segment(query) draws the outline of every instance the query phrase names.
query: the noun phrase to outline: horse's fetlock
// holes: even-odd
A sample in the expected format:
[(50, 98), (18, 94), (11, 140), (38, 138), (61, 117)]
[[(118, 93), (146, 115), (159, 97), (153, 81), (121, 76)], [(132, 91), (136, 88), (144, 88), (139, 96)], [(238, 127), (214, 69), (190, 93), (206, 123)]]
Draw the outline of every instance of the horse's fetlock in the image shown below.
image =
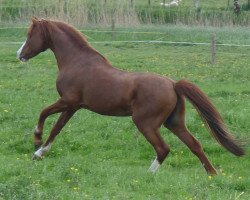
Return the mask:
[(163, 148), (159, 151), (157, 153), (157, 158), (160, 163), (160, 164), (164, 161), (168, 154), (169, 154), (170, 150), (168, 147), (165, 147)]

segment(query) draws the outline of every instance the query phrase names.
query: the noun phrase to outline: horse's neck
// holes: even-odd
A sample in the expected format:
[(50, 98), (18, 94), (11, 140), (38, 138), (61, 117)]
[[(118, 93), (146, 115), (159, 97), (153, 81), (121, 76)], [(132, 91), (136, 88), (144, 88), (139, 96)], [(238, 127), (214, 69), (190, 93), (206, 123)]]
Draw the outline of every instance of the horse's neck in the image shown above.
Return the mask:
[(89, 45), (86, 41), (78, 41), (83, 43), (77, 43), (71, 39), (68, 35), (59, 29), (55, 28), (53, 31), (53, 34), (50, 35), (51, 41), (52, 42), (51, 49), (54, 53), (58, 64), (59, 70), (61, 70), (66, 67), (72, 65), (72, 61), (75, 60), (85, 60), (85, 61), (89, 60), (89, 62), (96, 62), (93, 64), (100, 65), (100, 61), (101, 62), (101, 66), (111, 67), (112, 69), (112, 66), (106, 58), (105, 58), (99, 53), (91, 47)]
[(68, 37), (65, 33), (60, 31), (61, 30), (57, 30), (50, 36), (51, 38), (52, 44), (51, 49), (53, 52), (56, 58), (57, 62), (59, 68), (66, 65), (80, 53), (79, 50), (79, 49)]
[(58, 32), (60, 33), (56, 33), (52, 35), (51, 34), (52, 45), (51, 49), (53, 52), (57, 60), (58, 65), (59, 67), (62, 66), (63, 63), (67, 63), (71, 56), (76, 54), (77, 50), (67, 38), (65, 34)]

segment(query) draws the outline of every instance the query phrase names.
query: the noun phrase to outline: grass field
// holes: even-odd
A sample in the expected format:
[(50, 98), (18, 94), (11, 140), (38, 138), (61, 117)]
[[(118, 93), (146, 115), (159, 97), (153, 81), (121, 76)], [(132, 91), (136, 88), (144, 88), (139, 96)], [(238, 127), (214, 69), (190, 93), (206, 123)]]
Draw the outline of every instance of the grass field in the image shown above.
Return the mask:
[[(205, 128), (196, 111), (189, 103), (187, 107), (187, 123), (189, 128), (202, 144), (209, 158), (220, 174), (215, 177), (208, 176), (198, 160), (174, 135), (164, 128), (160, 129), (166, 142), (171, 145), (171, 153), (156, 174), (147, 173), (148, 168), (155, 157), (155, 152), (135, 127), (130, 118), (106, 117), (84, 110), (80, 110), (65, 127), (54, 143), (51, 150), (43, 161), (31, 161), (34, 150), (33, 143), (33, 131), (36, 124), (41, 110), (46, 106), (55, 102), (58, 97), (55, 86), (55, 82), (58, 71), (54, 57), (50, 51), (44, 53), (24, 64), (16, 59), (16, 52), (20, 45), (5, 43), (9, 41), (24, 41), (26, 29), (0, 29), (0, 163), (0, 200), (29, 199), (156, 199), (186, 200), (250, 199), (250, 160), (249, 155), (250, 109), (250, 47), (217, 47), (217, 65), (210, 65), (211, 54), (209, 46), (122, 43), (108, 44), (92, 44), (95, 48), (107, 57), (117, 67), (131, 71), (147, 71), (169, 76), (176, 80), (186, 78), (196, 83), (209, 95), (224, 118), (230, 129), (240, 138), (248, 142), (246, 146), (248, 154), (244, 157), (237, 158), (225, 150), (216, 142)], [(218, 43), (250, 44), (250, 34), (248, 28), (225, 28), (221, 29), (211, 28), (177, 27), (173, 26), (163, 27), (157, 27), (142, 27), (134, 30), (152, 33), (137, 34), (117, 33), (116, 40), (157, 40), (204, 42), (209, 42), (213, 31), (217, 35)], [(111, 40), (111, 33), (95, 32), (91, 29), (86, 32), (91, 42)], [(58, 115), (49, 118), (45, 127), (45, 139)], [(124, 31), (132, 31), (129, 29), (120, 29)]]

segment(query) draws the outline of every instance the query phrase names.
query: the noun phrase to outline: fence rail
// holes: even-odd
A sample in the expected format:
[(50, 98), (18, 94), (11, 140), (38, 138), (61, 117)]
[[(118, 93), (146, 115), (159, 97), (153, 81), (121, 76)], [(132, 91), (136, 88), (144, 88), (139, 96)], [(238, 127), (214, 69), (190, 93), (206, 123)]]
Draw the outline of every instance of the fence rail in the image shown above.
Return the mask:
[[(211, 46), (211, 42), (200, 42), (180, 41), (173, 41), (159, 40), (159, 38), (155, 40), (114, 40), (94, 41), (89, 41), (90, 43), (95, 44), (106, 44), (125, 43), (139, 43), (158, 44), (162, 44), (191, 45), (202, 45)], [(163, 35), (168, 34), (165, 32), (157, 31), (133, 31), (113, 30), (98, 30), (84, 29), (80, 29), (78, 30), (82, 32), (105, 33), (109, 33), (114, 34), (112, 33), (133, 34), (140, 34), (159, 35)], [(218, 43), (216, 42), (215, 46), (219, 46), (238, 47), (250, 47), (250, 44), (238, 44), (222, 43)], [(0, 41), (0, 45), (8, 45), (6, 44), (13, 45), (21, 44), (24, 42), (18, 41), (14, 42), (10, 41)], [(0, 27), (0, 30), (17, 29), (26, 29), (29, 27)], [(85, 36), (93, 40), (93, 39), (89, 37), (85, 33)]]
[[(89, 43), (94, 44), (107, 44), (124, 43), (140, 43), (157, 44), (169, 44), (186, 45), (202, 45), (211, 46), (211, 43), (207, 43), (193, 42), (187, 42), (169, 41), (151, 40), (141, 40), (137, 41), (129, 40), (124, 41), (120, 40), (122, 41), (92, 41)], [(216, 44), (216, 46), (220, 46), (237, 47), (250, 47), (250, 44), (246, 44), (242, 45), (238, 44), (222, 44), (218, 43), (220, 44)], [(10, 44), (11, 45), (16, 45), (23, 44), (23, 42), (19, 42), (3, 41), (5, 42), (0, 42), (0, 44), (6, 45)]]

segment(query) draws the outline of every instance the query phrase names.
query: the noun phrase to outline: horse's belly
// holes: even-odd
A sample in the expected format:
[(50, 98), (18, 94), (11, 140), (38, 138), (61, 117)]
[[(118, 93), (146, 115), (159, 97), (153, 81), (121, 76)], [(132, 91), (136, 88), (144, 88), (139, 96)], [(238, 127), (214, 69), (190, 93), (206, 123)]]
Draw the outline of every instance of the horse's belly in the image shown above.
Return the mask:
[(131, 110), (117, 109), (114, 110), (102, 111), (97, 112), (99, 111), (96, 111), (96, 113), (98, 113), (102, 115), (115, 116), (131, 116), (132, 113)]
[(113, 84), (107, 84), (99, 85), (95, 87), (90, 87), (85, 90), (82, 95), (83, 107), (92, 111), (103, 115), (118, 116), (127, 116), (131, 115), (132, 111), (131, 107), (133, 100), (133, 88), (128, 86), (130, 85), (124, 82), (118, 83), (117, 82), (112, 85)]
[(132, 110), (130, 105), (126, 104), (118, 104), (120, 105), (106, 103), (96, 104), (94, 102), (91, 104), (81, 104), (82, 107), (89, 110), (102, 115), (115, 116), (130, 116), (132, 114)]
[(91, 108), (92, 107), (88, 107), (82, 106), (85, 108), (89, 110), (102, 115), (115, 116), (130, 116), (132, 113), (131, 109), (127, 108), (129, 109), (119, 108), (107, 109), (99, 108), (99, 109), (95, 107)]

